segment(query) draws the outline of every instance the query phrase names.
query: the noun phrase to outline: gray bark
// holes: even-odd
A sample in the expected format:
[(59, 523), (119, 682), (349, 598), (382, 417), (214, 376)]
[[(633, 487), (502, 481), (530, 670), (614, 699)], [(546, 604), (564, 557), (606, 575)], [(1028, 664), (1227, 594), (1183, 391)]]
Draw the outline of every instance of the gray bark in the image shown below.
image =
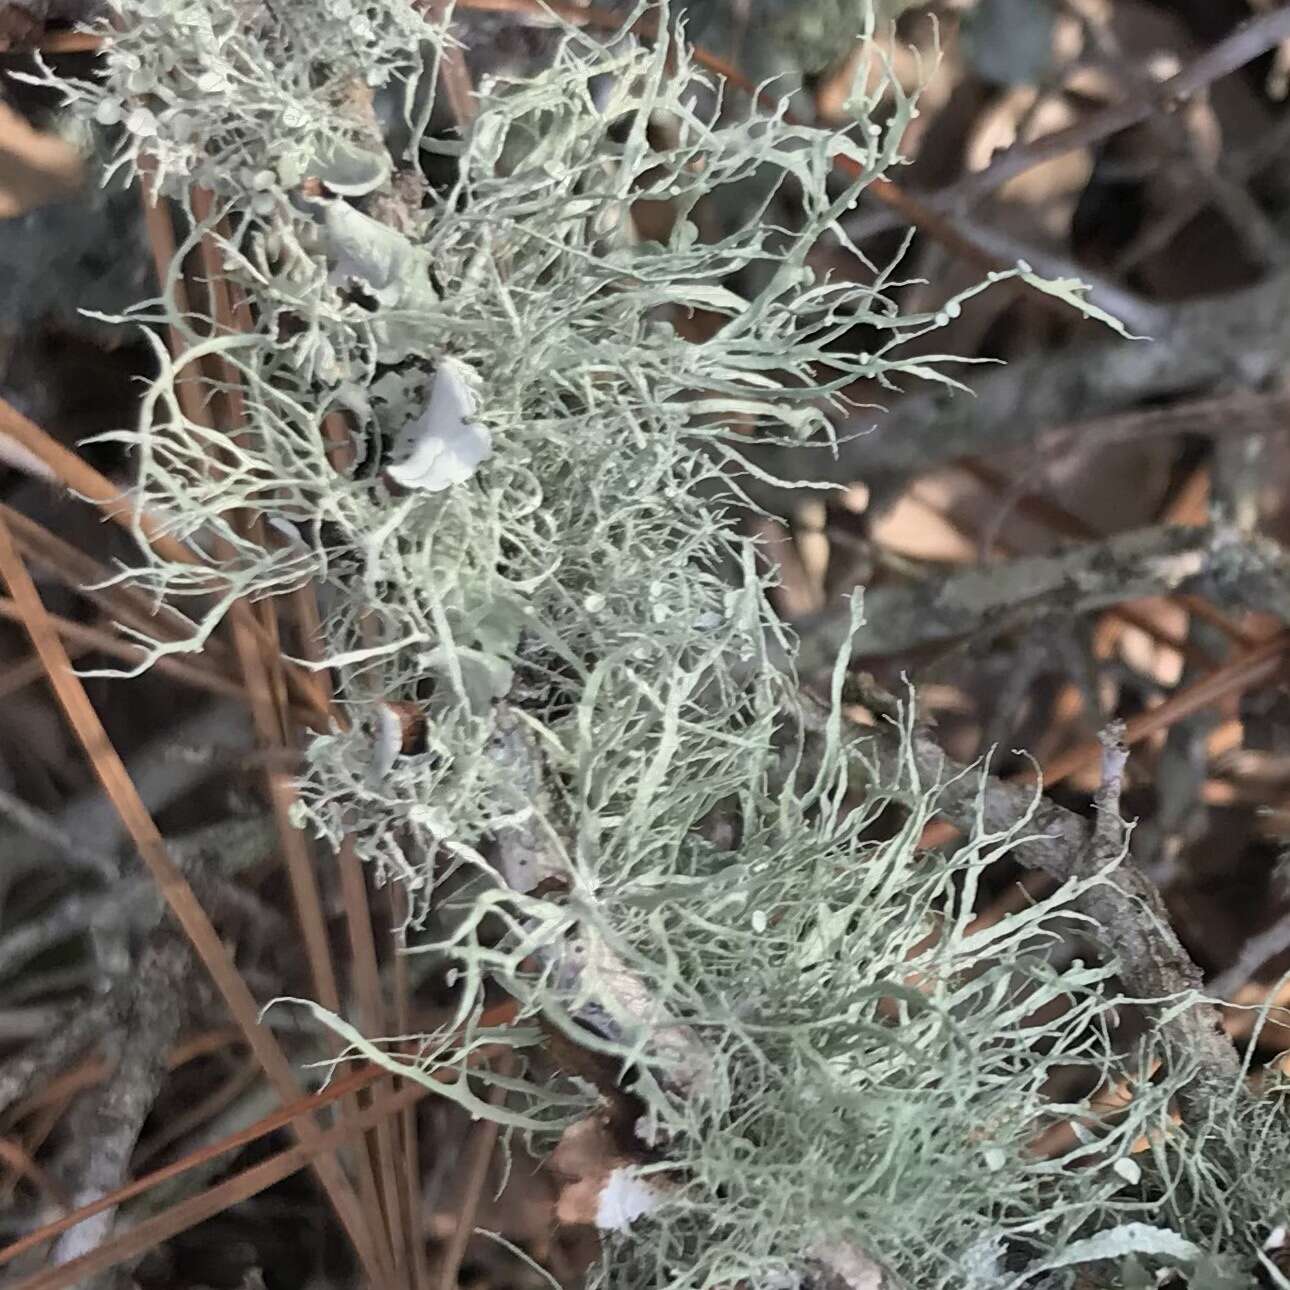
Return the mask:
[[(850, 640), (854, 657), (896, 654), (921, 645), (1027, 625), (1048, 614), (1080, 615), (1138, 598), (1193, 592), (1235, 607), (1273, 613), (1290, 623), (1290, 561), (1276, 542), (1228, 526), (1176, 527), (1136, 530), (1054, 552), (963, 569), (920, 582), (881, 586), (865, 594), (865, 621)], [(803, 640), (799, 667), (808, 676), (831, 666), (850, 629), (849, 609), (844, 603), (795, 624)]]

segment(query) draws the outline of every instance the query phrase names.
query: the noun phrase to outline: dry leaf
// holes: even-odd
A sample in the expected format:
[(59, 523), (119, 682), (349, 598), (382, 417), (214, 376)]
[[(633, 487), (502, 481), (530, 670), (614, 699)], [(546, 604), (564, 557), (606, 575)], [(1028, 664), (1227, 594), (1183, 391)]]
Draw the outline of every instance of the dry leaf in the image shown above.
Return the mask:
[(15, 218), (47, 204), (69, 198), (81, 187), (83, 180), (83, 163), (78, 151), (69, 143), (55, 135), (35, 131), (21, 115), (0, 101), (0, 218)]
[(560, 1189), (556, 1209), (557, 1222), (569, 1226), (591, 1225), (602, 1231), (626, 1231), (632, 1222), (657, 1208), (666, 1194), (667, 1186), (659, 1179), (642, 1177), (635, 1164), (618, 1149), (608, 1127), (600, 1116), (588, 1116), (566, 1129), (550, 1160), (552, 1169), (565, 1180)]
[(613, 1171), (627, 1163), (616, 1147), (608, 1129), (599, 1116), (589, 1116), (572, 1124), (564, 1131), (550, 1159), (551, 1168), (564, 1180), (557, 1199), (556, 1214), (559, 1223), (570, 1226), (595, 1225), (599, 1207), (599, 1198)]

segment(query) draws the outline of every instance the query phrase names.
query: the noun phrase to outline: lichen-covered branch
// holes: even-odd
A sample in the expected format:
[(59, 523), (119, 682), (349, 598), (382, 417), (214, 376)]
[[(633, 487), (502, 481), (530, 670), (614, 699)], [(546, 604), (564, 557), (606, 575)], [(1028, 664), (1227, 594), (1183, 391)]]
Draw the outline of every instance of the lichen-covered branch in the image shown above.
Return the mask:
[(109, 994), (87, 1005), (79, 1005), (67, 1011), (60, 1024), (50, 1028), (47, 1034), (0, 1064), (0, 1114), (34, 1089), (37, 1084), (64, 1068), (66, 1064), (97, 1043), (120, 1019), (121, 1009), (119, 995)]
[[(174, 328), (188, 346), (177, 360), (161, 350), (137, 428), (117, 435), (137, 464), (139, 501), (209, 561), (173, 561), (153, 549), (131, 576), (163, 601), (218, 594), (189, 641), (152, 642), (153, 653), (196, 647), (239, 594), (270, 597), (314, 581), (324, 610), (320, 655), (347, 721), (308, 744), (299, 820), (410, 889), (409, 947), (449, 966), (457, 1013), (409, 1055), (310, 1004), (350, 1047), (548, 1144), (629, 1093), (633, 1114), (616, 1124), (613, 1220), (599, 1281), (621, 1290), (880, 1279), (883, 1289), (1013, 1285), (1026, 1269), (1065, 1267), (1095, 1250), (1170, 1252), (1216, 1247), (1243, 1268), (1286, 1138), (1270, 1100), (1249, 1100), (1214, 1150), (1202, 1111), (1240, 1096), (1236, 1061), (1195, 1027), (1205, 1013), (1151, 893), (1089, 843), (1084, 823), (1001, 787), (979, 796), (920, 731), (899, 727), (858, 742), (843, 722), (844, 648), (817, 721), (798, 690), (793, 642), (768, 607), (768, 578), (732, 519), (739, 489), (777, 486), (749, 457), (767, 446), (796, 468), (804, 441), (830, 437), (840, 391), (859, 380), (947, 382), (946, 367), (901, 357), (900, 343), (943, 327), (950, 314), (902, 317), (891, 265), (846, 282), (816, 275), (811, 251), (893, 161), (914, 103), (868, 41), (845, 131), (795, 125), (778, 104), (737, 114), (662, 20), (655, 39), (565, 29), (530, 77), (480, 83), (471, 119), (437, 139), (426, 94), (452, 41), (396, 0), (327, 4), (281, 0), (214, 28), (215, 0), (125, 4), (100, 80), (64, 92), (116, 136), (121, 167), (146, 167), (173, 200), (201, 183), (228, 224), (193, 216), (188, 248), (210, 237), (254, 316), (243, 331), (222, 335), (179, 307), (171, 276), (140, 319)], [(975, 908), (984, 873), (1013, 852), (1059, 875), (1057, 891), (981, 930)], [(189, 417), (177, 392), (207, 354), (233, 368), (247, 421), (235, 439)], [(1052, 1076), (1073, 1067), (1134, 1090), (1118, 1117), (1052, 1103)], [(1178, 379), (1183, 330), (1162, 345), (1108, 350), (1119, 388)], [(1148, 1024), (1131, 1054), (1115, 1041), (1121, 973)], [(480, 1071), (477, 1053), (494, 1045), (543, 1053), (561, 1074), (539, 1079), (539, 1062)], [(969, 826), (950, 856), (920, 849), (923, 825), (940, 811)], [(1089, 1130), (1061, 1156), (1039, 1157), (1035, 1135), (1074, 1116)], [(500, 988), (519, 1002), (514, 1026), (489, 1028), (484, 1000)], [(1053, 953), (1074, 928), (1104, 949), (1087, 963)], [(1076, 284), (1025, 280), (1093, 313)], [(883, 343), (864, 355), (845, 347), (860, 322)], [(665, 216), (647, 238), (632, 217), (643, 202)], [(679, 320), (697, 308), (716, 320), (698, 339)], [(1160, 1222), (1144, 1236), (1123, 1214), (1143, 1206)], [(339, 421), (350, 435), (343, 457), (327, 450)], [(841, 152), (855, 172), (841, 187), (830, 176)], [(1065, 392), (1090, 378), (1072, 359)], [(239, 522), (262, 515), (268, 543)]]
[[(1098, 840), (1095, 823), (1044, 798), (1035, 786), (1010, 783), (949, 758), (924, 727), (914, 725), (907, 738), (890, 718), (896, 715), (891, 698), (865, 683), (877, 709), (890, 715), (875, 728), (851, 733), (848, 747), (880, 782), (888, 782), (912, 762), (922, 782), (938, 785), (936, 812), (966, 832), (1006, 837), (1024, 823), (1024, 837), (1011, 850), (1012, 858), (1063, 883), (1101, 873), (1106, 881), (1085, 888), (1072, 901), (1072, 907), (1089, 917), (1099, 937), (1114, 954), (1128, 993), (1143, 1000), (1181, 1000), (1202, 986), (1202, 976), (1179, 941), (1157, 888), (1126, 856), (1117, 851), (1113, 865)], [(1214, 1113), (1215, 1090), (1234, 1091), (1241, 1067), (1215, 1007), (1198, 1000), (1168, 1010), (1160, 1028), (1174, 1057), (1196, 1060), (1199, 1079), (1178, 1092), (1194, 1124), (1204, 1125)], [(816, 732), (822, 728), (823, 715), (817, 712), (809, 721)]]

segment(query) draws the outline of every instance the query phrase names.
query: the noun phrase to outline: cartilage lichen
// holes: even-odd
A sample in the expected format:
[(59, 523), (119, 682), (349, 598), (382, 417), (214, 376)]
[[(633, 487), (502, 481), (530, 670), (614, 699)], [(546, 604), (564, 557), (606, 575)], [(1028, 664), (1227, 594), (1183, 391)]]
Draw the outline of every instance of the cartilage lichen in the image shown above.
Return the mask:
[[(938, 785), (878, 778), (839, 731), (806, 753), (791, 640), (767, 607), (765, 571), (736, 525), (746, 445), (760, 439), (829, 441), (830, 414), (856, 379), (948, 381), (944, 364), (902, 357), (901, 345), (949, 315), (901, 315), (899, 265), (871, 266), (838, 222), (894, 160), (913, 105), (869, 41), (846, 130), (791, 124), (783, 108), (740, 104), (693, 63), (683, 36), (564, 30), (548, 63), (524, 78), (485, 80), (461, 136), (430, 131), (431, 85), (450, 36), (401, 0), (129, 0), (94, 84), (65, 84), (69, 99), (119, 137), (118, 159), (184, 208), (188, 230), (161, 296), (131, 318), (175, 327), (187, 348), (159, 361), (138, 427), (109, 436), (133, 448), (138, 499), (204, 558), (197, 567), (150, 556), (128, 576), (196, 617), (192, 642), (152, 644), (153, 654), (198, 647), (234, 599), (315, 586), (323, 612), (323, 655), (349, 723), (308, 743), (301, 823), (331, 845), (350, 837), (362, 857), (413, 894), (412, 948), (453, 962), (465, 1034), (428, 1037), (421, 1066), (461, 1063), (479, 1041), (533, 1045), (537, 1014), (629, 1071), (667, 1196), (606, 1243), (601, 1282), (617, 1287), (785, 1286), (859, 1250), (891, 1287), (1055, 1285), (1073, 1259), (1245, 1259), (1288, 1140), (1279, 1118), (1233, 1128), (1218, 1109), (1209, 1139), (1170, 1123), (1170, 1099), (1189, 1064), (1173, 1053), (1167, 1080), (1150, 1079), (1150, 1046), (1120, 1054), (1108, 1038), (1117, 1001), (1109, 958), (1055, 965), (1075, 882), (985, 927), (972, 916), (979, 875), (1025, 834), (975, 834), (949, 858), (918, 849)], [(205, 237), (216, 241), (228, 281), (251, 302), (249, 327), (216, 333), (174, 295), (180, 260)], [(594, 1089), (516, 1077), (507, 1109), (469, 1104), (541, 1136), (593, 1109)], [(175, 384), (216, 353), (241, 384), (244, 418), (233, 434), (189, 419)], [(1048, 1100), (1050, 1076), (1075, 1065), (1133, 1090), (1123, 1113), (1109, 1120)], [(521, 1000), (521, 1024), (485, 1035), (476, 1025), (488, 981)], [(403, 754), (381, 733), (392, 703), (426, 715), (425, 745)], [(1043, 1128), (1072, 1119), (1093, 1125), (1051, 1157), (1032, 1149)], [(855, 259), (854, 278), (826, 272), (813, 252), (829, 242)], [(632, 218), (647, 203), (668, 211), (663, 231), (643, 238)], [(707, 215), (723, 192), (748, 199), (715, 229)], [(874, 827), (891, 802), (906, 812), (894, 837)], [(340, 454), (324, 432), (339, 416), (351, 433)], [(191, 186), (214, 194), (209, 218), (197, 217)], [(267, 540), (237, 521), (248, 513), (267, 520)], [(381, 1046), (330, 1018), (364, 1052)], [(841, 153), (859, 169), (843, 182), (832, 166)], [(471, 1100), (466, 1081), (435, 1087)]]

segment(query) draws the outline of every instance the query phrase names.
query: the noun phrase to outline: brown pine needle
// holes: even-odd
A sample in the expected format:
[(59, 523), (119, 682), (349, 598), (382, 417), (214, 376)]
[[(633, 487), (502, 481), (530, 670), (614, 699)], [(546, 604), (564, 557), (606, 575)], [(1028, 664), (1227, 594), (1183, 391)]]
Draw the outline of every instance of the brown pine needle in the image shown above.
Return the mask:
[[(461, 1205), (454, 1230), (442, 1262), (437, 1290), (455, 1290), (468, 1243), (475, 1230), (475, 1221), (483, 1191), (487, 1181), (488, 1171), (501, 1126), (498, 1120), (486, 1119), (477, 1122), (472, 1129)], [(494, 1085), (488, 1095), (489, 1105), (500, 1106), (504, 1101), (508, 1091), (502, 1085)], [(509, 1052), (498, 1061), (499, 1074), (510, 1075), (514, 1056)]]
[[(318, 877), (308, 842), (291, 820), (298, 793), (291, 777), (272, 765), (266, 767), (266, 785), (316, 997), (330, 1012), (343, 1011)], [(255, 606), (240, 600), (230, 607), (229, 620), (260, 743), (270, 749), (284, 746), (287, 740), (286, 687), (275, 604), (267, 601)], [(368, 1236), (373, 1240), (387, 1281), (397, 1282), (398, 1271), (382, 1215), (370, 1142), (365, 1136), (358, 1140), (358, 1195)], [(210, 230), (199, 240), (211, 318), (215, 331), (237, 331), (234, 304)], [(205, 365), (204, 382), (221, 393), (214, 404), (222, 409), (221, 430), (235, 440), (240, 436), (245, 408), (237, 372), (227, 361), (219, 357)], [(176, 257), (173, 231), (166, 209), (152, 200), (151, 186), (145, 173), (143, 195), (148, 230), (159, 279), (164, 282)], [(203, 368), (200, 363), (177, 388), (186, 418), (209, 429), (217, 425), (211, 408), (202, 397)], [(239, 529), (253, 541), (264, 542), (260, 516), (246, 513), (234, 517)], [(212, 217), (213, 201), (208, 190), (193, 190), (194, 215), (205, 224)], [(170, 287), (179, 313), (189, 313), (189, 282), (181, 272)], [(316, 676), (297, 674), (299, 682), (314, 701), (325, 701)], [(166, 329), (172, 358), (180, 360), (186, 347), (177, 329)], [(346, 1099), (342, 1115), (350, 1119), (360, 1110), (357, 1099)], [(327, 1037), (332, 1053), (341, 1050), (338, 1038)]]
[[(38, 658), (33, 657), (9, 664), (0, 678), (0, 699), (21, 690), (30, 684), (43, 678), (45, 674), (43, 665)], [(76, 646), (70, 652), (72, 657), (76, 657), (84, 650), (84, 646)]]
[[(24, 558), (57, 577), (65, 586), (123, 623), (151, 637), (174, 641), (190, 639), (195, 631), (195, 623), (170, 604), (159, 604), (134, 587), (118, 583), (104, 586), (116, 572), (71, 544), (37, 521), (1, 501), (0, 512), (6, 519), (15, 542)], [(203, 651), (224, 660), (229, 654), (222, 642), (209, 637)]]
[[(62, 638), (73, 643), (81, 651), (93, 649), (128, 663), (138, 663), (143, 653), (143, 647), (123, 639), (109, 631), (52, 614), (49, 619)], [(155, 669), (185, 684), (209, 693), (246, 701), (246, 693), (243, 687), (232, 678), (208, 668), (170, 656), (162, 656), (152, 665)], [(22, 612), (11, 598), (0, 596), (0, 617), (19, 622), (23, 621)], [(7, 676), (0, 683), (0, 693), (5, 692)], [(45, 673), (42, 665), (40, 675)]]
[[(138, 1179), (26, 1235), (0, 1251), (0, 1266), (106, 1208), (114, 1207), (215, 1158), (242, 1147), (365, 1088), (390, 1074), (383, 1067), (366, 1063), (357, 1070), (335, 1077), (325, 1089), (293, 1099), (249, 1126), (228, 1135)], [(186, 1060), (225, 1048), (234, 1034), (228, 1030), (204, 1033), (175, 1047), (167, 1062), (172, 1069)], [(512, 1000), (486, 1009), (479, 1020), (485, 1026), (506, 1026), (515, 1020), (517, 1008)], [(441, 1067), (431, 1071), (431, 1079), (450, 1084), (460, 1077), (456, 1067)], [(481, 1062), (509, 1051), (497, 1045), (487, 1045), (474, 1055)], [(64, 1099), (86, 1085), (64, 1085)], [(108, 1064), (101, 1063), (96, 1075), (101, 1079), (111, 1072)]]
[[(15, 1178), (26, 1177), (52, 1202), (65, 1211), (70, 1207), (69, 1199), (57, 1182), (32, 1156), (30, 1151), (20, 1143), (8, 1138), (0, 1138), (0, 1160), (9, 1166)], [(0, 1252), (0, 1262), (4, 1253)]]
[[(7, 523), (0, 515), (0, 574), (24, 616), (25, 626), (49, 676), (51, 688), (102, 785), (166, 901), (219, 990), (231, 1014), (279, 1095), (288, 1102), (300, 1094), (291, 1066), (276, 1039), (258, 1020), (258, 1006), (187, 880), (169, 856), (165, 843), (91, 704), (13, 542)], [(370, 1278), (381, 1285), (380, 1262), (349, 1183), (333, 1155), (319, 1154), (313, 1165)], [(311, 1118), (299, 1121), (296, 1129), (303, 1143), (317, 1142), (322, 1132)]]
[[(420, 1172), (419, 1136), (416, 1107), (409, 1107), (404, 1111), (401, 1123), (403, 1178), (402, 1198), (407, 1206), (406, 1224), (411, 1251), (414, 1290), (428, 1290), (430, 1285)], [(396, 1034), (412, 1034), (411, 1007), (411, 986), (406, 955), (402, 952), (408, 905), (407, 890), (398, 884), (389, 884), (387, 890), (393, 946), (394, 994), (394, 1022)], [(396, 1080), (395, 1087), (401, 1087), (402, 1080)]]
[[(70, 1290), (94, 1275), (138, 1255), (161, 1242), (261, 1192), (311, 1163), (316, 1166), (351, 1138), (427, 1095), (430, 1090), (420, 1085), (411, 1085), (398, 1094), (390, 1095), (352, 1121), (344, 1122), (272, 1157), (148, 1219), (87, 1254), (56, 1267), (45, 1269), (14, 1284), (9, 1290)], [(314, 1121), (301, 1117), (292, 1122), (298, 1127)]]
[[(337, 857), (349, 936), (350, 960), (360, 1011), (360, 1027), (371, 1036), (387, 1032), (386, 1011), (382, 996), (376, 946), (362, 865), (351, 842), (346, 838)], [(396, 1277), (402, 1285), (406, 1283), (406, 1236), (399, 1196), (400, 1163), (396, 1156), (394, 1125), (387, 1120), (376, 1125), (378, 1172), (384, 1206), (385, 1221)]]
[[(75, 453), (60, 444), (6, 401), (0, 398), (0, 432), (9, 436), (47, 465), (66, 487), (93, 502), (110, 519), (131, 531), (135, 529), (136, 511), (119, 488)], [(138, 530), (158, 554), (175, 562), (192, 563), (197, 558), (188, 549), (164, 532), (161, 523), (146, 513), (137, 513)]]
[[(66, 488), (82, 495), (99, 507), (107, 517), (131, 532), (135, 531), (136, 512), (123, 498), (120, 489), (81, 458), (61, 445), (43, 430), (0, 398), (0, 432), (8, 434), (47, 464)], [(155, 551), (167, 559), (189, 564), (197, 563), (199, 557), (162, 531), (159, 523), (145, 512), (139, 512), (137, 519), (139, 531)], [(292, 672), (287, 673), (297, 697), (307, 709), (314, 709), (314, 692)], [(251, 628), (264, 644), (265, 630), (257, 621)], [(316, 713), (315, 719), (325, 729), (327, 713)]]
[(190, 1153), (179, 1160), (137, 1178), (109, 1193), (40, 1227), (0, 1250), (0, 1267), (96, 1214), (115, 1207), (220, 1156), (241, 1148), (289, 1124), (299, 1117), (312, 1114), (382, 1078), (386, 1073), (379, 1067), (370, 1065), (340, 1077), (324, 1090), (295, 1099), (244, 1128)]
[[(0, 1124), (17, 1124), (44, 1107), (63, 1102), (85, 1090), (95, 1086), (110, 1076), (116, 1068), (116, 1063), (100, 1057), (91, 1057), (79, 1063), (63, 1075), (51, 1081), (16, 1105), (7, 1109), (0, 1118)], [(241, 1041), (241, 1032), (233, 1028), (220, 1028), (199, 1033), (178, 1043), (166, 1056), (166, 1069), (173, 1071), (194, 1060), (225, 1050)]]

